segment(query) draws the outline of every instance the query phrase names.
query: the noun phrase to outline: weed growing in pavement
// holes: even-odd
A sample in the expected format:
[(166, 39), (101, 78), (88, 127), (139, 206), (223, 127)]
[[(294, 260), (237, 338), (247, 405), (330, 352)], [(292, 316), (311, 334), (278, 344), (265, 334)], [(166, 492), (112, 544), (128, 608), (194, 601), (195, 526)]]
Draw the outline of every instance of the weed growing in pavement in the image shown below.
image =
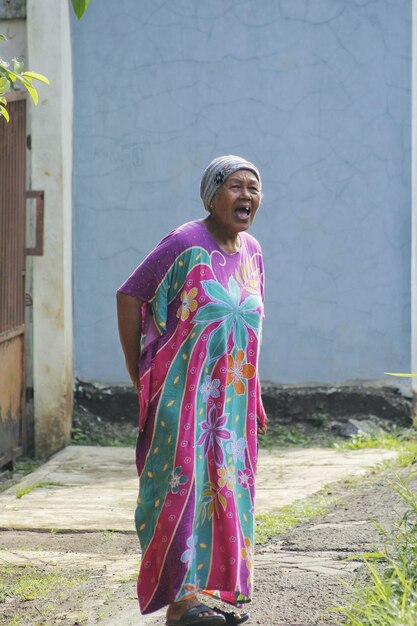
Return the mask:
[(415, 626), (417, 621), (417, 494), (407, 484), (417, 473), (413, 473), (406, 481), (397, 476), (396, 483), (391, 483), (395, 490), (407, 504), (409, 508), (405, 514), (397, 520), (393, 531), (388, 532), (375, 523), (384, 536), (383, 549), (360, 556), (366, 565), (368, 577), (366, 583), (357, 581), (352, 585), (345, 583), (350, 588), (352, 599), (348, 607), (336, 607), (333, 611), (342, 615), (344, 619), (339, 624), (349, 626)]
[(290, 505), (265, 513), (257, 513), (255, 519), (255, 543), (259, 545), (267, 542), (271, 537), (282, 534), (296, 525), (309, 519), (326, 513), (330, 506), (335, 504), (335, 499), (320, 493), (315, 496), (297, 501)]
[(33, 484), (17, 488), (15, 494), (17, 499), (19, 499), (26, 495), (30, 493), (35, 489), (56, 486), (65, 486), (64, 484), (55, 482), (38, 482)]

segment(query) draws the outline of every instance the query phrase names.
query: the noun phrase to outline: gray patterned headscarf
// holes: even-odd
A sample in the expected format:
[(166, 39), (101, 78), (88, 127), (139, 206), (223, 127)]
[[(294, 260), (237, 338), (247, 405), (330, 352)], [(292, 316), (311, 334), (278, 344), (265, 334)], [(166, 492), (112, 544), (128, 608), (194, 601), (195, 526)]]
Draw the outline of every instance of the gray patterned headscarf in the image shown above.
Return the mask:
[(230, 175), (239, 170), (248, 170), (254, 173), (261, 186), (261, 179), (260, 174), (255, 165), (238, 156), (231, 155), (214, 158), (205, 170), (202, 177), (200, 187), (200, 195), (207, 211), (210, 211), (210, 204), (217, 190), (225, 181)]

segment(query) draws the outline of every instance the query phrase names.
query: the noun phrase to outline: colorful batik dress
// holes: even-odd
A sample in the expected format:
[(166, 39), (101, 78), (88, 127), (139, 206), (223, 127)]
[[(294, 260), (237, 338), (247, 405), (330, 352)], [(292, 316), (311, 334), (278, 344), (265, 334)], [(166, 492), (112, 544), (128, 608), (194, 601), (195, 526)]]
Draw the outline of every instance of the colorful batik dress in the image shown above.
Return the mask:
[(137, 463), (140, 485), (136, 517), (136, 526), (142, 549), (142, 557), (138, 581), (138, 595), (141, 612), (148, 613), (200, 591), (237, 605), (250, 601), (253, 582), (254, 506), (254, 484), (257, 455), (257, 422), (265, 423), (257, 370), (263, 312), (263, 266), (260, 246), (254, 238), (245, 232), (240, 234), (240, 249), (232, 255), (222, 251), (200, 220), (183, 225), (163, 239), (119, 290), (144, 301), (142, 345), (139, 367), (139, 397), (140, 409)]

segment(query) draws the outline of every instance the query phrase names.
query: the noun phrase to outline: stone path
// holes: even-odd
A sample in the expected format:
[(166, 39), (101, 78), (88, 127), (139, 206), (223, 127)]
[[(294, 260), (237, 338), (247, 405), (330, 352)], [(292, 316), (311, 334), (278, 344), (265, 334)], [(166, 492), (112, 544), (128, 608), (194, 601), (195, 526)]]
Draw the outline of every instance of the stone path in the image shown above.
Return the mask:
[[(124, 533), (134, 533), (133, 514), (137, 492), (137, 480), (134, 463), (134, 451), (129, 448), (109, 448), (69, 446), (31, 474), (0, 495), (0, 530), (77, 532), (82, 533), (114, 530)], [(268, 511), (294, 502), (318, 491), (324, 486), (347, 477), (361, 475), (383, 460), (396, 457), (394, 452), (378, 450), (342, 451), (334, 449), (310, 448), (306, 449), (289, 449), (270, 452), (262, 450), (259, 456), (257, 483), (257, 511)], [(106, 555), (89, 552), (62, 552), (44, 547), (40, 549), (11, 548), (1, 544), (2, 533), (0, 533), (0, 565), (15, 564), (82, 566), (94, 562), (95, 566), (103, 566), (105, 573), (103, 587), (112, 590), (126, 571), (136, 571), (138, 563), (138, 555), (119, 554)], [(281, 550), (273, 556), (275, 565), (280, 562), (283, 567), (341, 575), (341, 570), (352, 568), (353, 564), (337, 562), (332, 553), (293, 554)], [(147, 617), (139, 616), (135, 598), (131, 597), (115, 617), (99, 622), (105, 626), (151, 625), (161, 623), (162, 611)], [(273, 557), (260, 553), (255, 562), (261, 567), (268, 566), (267, 560)]]

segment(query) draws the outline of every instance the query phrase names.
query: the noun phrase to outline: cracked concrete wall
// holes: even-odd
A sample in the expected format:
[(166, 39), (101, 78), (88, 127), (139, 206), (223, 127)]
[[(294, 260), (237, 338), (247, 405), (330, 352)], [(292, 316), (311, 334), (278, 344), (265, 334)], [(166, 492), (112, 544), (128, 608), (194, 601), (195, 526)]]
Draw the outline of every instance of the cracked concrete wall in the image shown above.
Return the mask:
[(381, 378), (384, 371), (408, 371), (410, 366), (410, 221), (411, 3), (405, 0), (247, 0), (175, 1), (102, 0), (91, 4), (83, 20), (72, 29), (75, 70), (74, 249), (76, 375), (85, 380), (115, 382), (127, 380), (117, 338), (114, 290), (167, 231), (185, 221), (204, 216), (198, 192), (201, 171), (213, 156), (234, 152), (256, 162), (263, 175), (265, 200), (252, 231), (263, 245), (267, 275), (267, 297), (261, 377), (284, 383)]

